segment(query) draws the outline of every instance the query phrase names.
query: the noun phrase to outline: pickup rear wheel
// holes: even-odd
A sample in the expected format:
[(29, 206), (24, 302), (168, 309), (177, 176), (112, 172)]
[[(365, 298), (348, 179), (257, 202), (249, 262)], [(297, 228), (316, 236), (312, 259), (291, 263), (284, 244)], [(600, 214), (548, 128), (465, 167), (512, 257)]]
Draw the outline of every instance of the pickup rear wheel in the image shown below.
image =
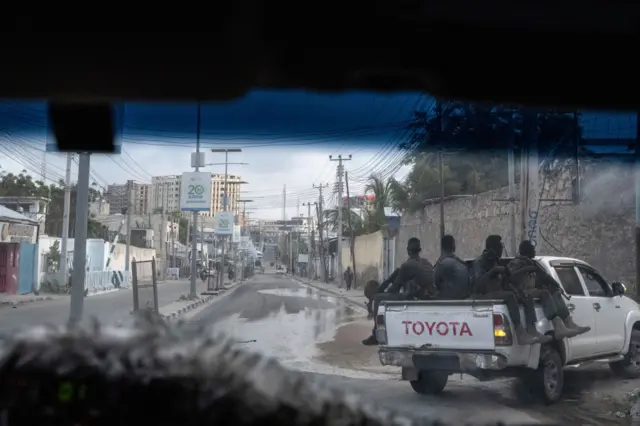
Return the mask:
[(609, 364), (612, 371), (616, 374), (626, 378), (636, 378), (640, 377), (640, 330), (632, 330), (628, 352), (622, 360), (615, 362)]
[(523, 378), (524, 384), (537, 395), (541, 397), (546, 404), (552, 404), (558, 402), (562, 396), (564, 383), (564, 375), (562, 358), (556, 349), (548, 345), (543, 345), (540, 350), (539, 366), (536, 370), (527, 372)]
[(414, 381), (410, 381), (411, 386), (416, 393), (423, 394), (437, 394), (443, 391), (448, 381), (449, 373), (441, 371), (429, 371), (421, 370), (418, 375), (418, 380)]

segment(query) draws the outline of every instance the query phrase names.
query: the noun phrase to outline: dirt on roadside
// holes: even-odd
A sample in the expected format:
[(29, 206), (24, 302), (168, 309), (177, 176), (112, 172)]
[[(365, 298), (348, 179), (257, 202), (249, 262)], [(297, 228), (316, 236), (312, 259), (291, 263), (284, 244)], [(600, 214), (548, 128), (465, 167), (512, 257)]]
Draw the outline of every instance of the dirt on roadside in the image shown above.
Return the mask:
[(318, 344), (318, 348), (321, 353), (315, 358), (319, 361), (336, 367), (379, 374), (389, 374), (392, 378), (400, 379), (400, 372), (398, 367), (386, 367), (381, 365), (378, 356), (376, 346), (364, 346), (361, 341), (371, 334), (372, 324), (372, 320), (361, 319), (343, 324), (337, 329), (334, 340)]
[[(453, 392), (456, 387), (473, 388), (485, 395), (489, 395), (497, 402), (522, 411), (544, 420), (552, 419), (556, 424), (565, 424), (590, 426), (601, 425), (636, 425), (628, 413), (640, 394), (640, 380), (626, 380), (615, 376), (607, 366), (590, 366), (565, 370), (565, 391), (563, 399), (559, 403), (548, 406), (534, 400), (528, 392), (517, 380), (506, 379), (490, 382), (480, 382), (466, 375), (461, 382), (457, 376), (451, 378), (450, 388)], [(365, 346), (360, 342), (371, 333), (372, 324), (370, 320), (361, 319), (343, 324), (337, 331), (334, 340), (317, 345), (321, 353), (315, 358), (322, 363), (346, 369), (388, 375), (390, 380), (400, 380), (399, 368), (382, 366), (377, 356), (377, 347)]]

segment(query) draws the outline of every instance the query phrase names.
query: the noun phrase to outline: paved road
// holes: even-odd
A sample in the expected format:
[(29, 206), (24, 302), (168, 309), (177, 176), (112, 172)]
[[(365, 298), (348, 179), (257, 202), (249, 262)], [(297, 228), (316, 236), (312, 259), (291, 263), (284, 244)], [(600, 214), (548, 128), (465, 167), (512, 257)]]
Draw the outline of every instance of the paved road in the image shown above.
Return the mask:
[(343, 389), (348, 389), (365, 399), (390, 408), (406, 410), (414, 414), (434, 416), (443, 420), (464, 423), (472, 417), (475, 422), (502, 420), (517, 423), (536, 423), (547, 419), (518, 409), (494, 392), (487, 392), (472, 379), (451, 378), (447, 391), (439, 397), (427, 397), (416, 394), (407, 383), (399, 380), (399, 369), (380, 366), (375, 348), (363, 346), (360, 342), (371, 331), (371, 324), (366, 319), (366, 312), (345, 303), (342, 300), (295, 282), (288, 277), (267, 274), (258, 276), (239, 287), (222, 302), (213, 304), (194, 315), (190, 321), (211, 325), (215, 331), (221, 331), (241, 341), (256, 340), (256, 343), (245, 343), (247, 348), (278, 359), (284, 366), (302, 371), (312, 380), (327, 381)]
[[(6, 333), (22, 326), (30, 326), (48, 323), (59, 325), (68, 322), (70, 297), (66, 296), (56, 296), (55, 300), (29, 303), (14, 308), (10, 307), (0, 307), (0, 333)], [(84, 300), (84, 318), (96, 317), (102, 322), (114, 322), (128, 318), (133, 306), (133, 295), (131, 290), (121, 290), (119, 291), (87, 297)], [(158, 285), (158, 301), (160, 306), (164, 306), (176, 301), (182, 295), (188, 295), (190, 283), (185, 280), (177, 280)], [(203, 282), (198, 280), (198, 293), (204, 290), (206, 286)]]

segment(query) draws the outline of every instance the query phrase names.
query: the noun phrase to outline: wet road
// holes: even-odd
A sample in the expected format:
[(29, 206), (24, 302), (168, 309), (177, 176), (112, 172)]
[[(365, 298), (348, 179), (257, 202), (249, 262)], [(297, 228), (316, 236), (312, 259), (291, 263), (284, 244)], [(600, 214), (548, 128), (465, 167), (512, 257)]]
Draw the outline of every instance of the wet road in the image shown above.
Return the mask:
[(325, 381), (351, 391), (365, 400), (394, 409), (406, 410), (414, 415), (426, 415), (450, 422), (467, 422), (471, 415), (475, 422), (498, 421), (513, 423), (533, 423), (551, 421), (541, 415), (534, 415), (496, 398), (497, 394), (485, 391), (472, 379), (452, 377), (444, 394), (436, 397), (417, 395), (407, 383), (399, 380), (400, 369), (380, 366), (375, 348), (362, 346), (361, 341), (371, 330), (371, 322), (366, 320), (366, 312), (350, 305), (332, 296), (302, 285), (285, 276), (259, 275), (236, 289), (222, 301), (214, 304), (197, 313), (190, 321), (206, 324), (240, 341), (257, 340), (253, 343), (242, 344), (246, 348), (277, 359), (286, 367), (302, 371), (312, 380)]
[[(29, 303), (13, 308), (6, 306), (0, 308), (0, 333), (6, 333), (11, 332), (18, 328), (47, 324), (61, 325), (66, 324), (69, 318), (70, 306), (70, 295), (56, 295), (53, 300)], [(131, 290), (121, 290), (103, 294), (93, 295), (85, 298), (83, 306), (85, 324), (89, 322), (94, 317), (105, 323), (112, 323), (128, 319), (133, 308), (133, 294)], [(190, 284), (189, 280), (176, 280), (158, 285), (158, 302), (161, 307), (176, 301), (183, 295), (188, 295)], [(206, 284), (198, 279), (196, 291), (200, 292), (206, 289)], [(141, 303), (148, 299), (142, 297)]]

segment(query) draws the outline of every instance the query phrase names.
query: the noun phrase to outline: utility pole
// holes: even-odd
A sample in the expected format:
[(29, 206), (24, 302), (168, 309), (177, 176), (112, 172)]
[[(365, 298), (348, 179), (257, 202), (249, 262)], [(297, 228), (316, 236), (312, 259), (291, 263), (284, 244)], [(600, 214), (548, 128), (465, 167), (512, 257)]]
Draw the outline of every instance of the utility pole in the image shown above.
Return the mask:
[(322, 192), (323, 188), (327, 188), (329, 184), (323, 185), (321, 184), (316, 186), (314, 183), (313, 188), (319, 190), (319, 200), (316, 206), (318, 221), (318, 230), (320, 238), (320, 257), (323, 270), (322, 269), (324, 282), (328, 282), (328, 273), (325, 252), (324, 243), (323, 204), (323, 196)]
[[(438, 151), (438, 170), (439, 174), (440, 196), (440, 237), (441, 241), (445, 234), (444, 205), (444, 196), (445, 190), (444, 183), (443, 146)], [(443, 123), (442, 102), (438, 98), (436, 105), (437, 114), (438, 120), (438, 143), (443, 143), (442, 137), (444, 128)]]
[[(283, 224), (285, 231), (289, 229), (288, 228), (286, 224), (286, 184), (284, 184), (283, 187), (283, 198), (282, 203), (283, 201), (282, 210), (282, 218)], [(284, 234), (282, 240), (284, 243), (284, 247), (286, 251), (287, 248), (286, 244), (287, 242), (287, 238), (286, 234)], [(280, 258), (284, 258), (284, 253), (282, 253)], [(288, 259), (286, 264), (290, 264), (290, 259)]]
[(283, 185), (283, 201), (282, 218), (283, 222), (287, 221), (286, 220), (286, 185), (287, 184)]
[(339, 154), (337, 159), (333, 159), (331, 155), (329, 157), (330, 161), (338, 161), (337, 173), (338, 183), (338, 234), (337, 243), (338, 271), (337, 271), (339, 287), (343, 287), (343, 266), (342, 257), (343, 217), (343, 180), (344, 172), (343, 161), (348, 161), (353, 158), (350, 154), (348, 158), (344, 158)]
[(188, 249), (190, 242), (191, 234), (190, 236), (191, 230), (191, 218), (188, 218), (187, 230), (185, 244), (186, 251), (188, 254)]
[(170, 267), (173, 268), (175, 267), (175, 236), (174, 221), (174, 217), (172, 213), (171, 218), (171, 252)]
[[(225, 153), (225, 171), (224, 186), (223, 209), (224, 212), (227, 212), (229, 207), (228, 198), (229, 200), (228, 191), (228, 153), (238, 153), (243, 151), (239, 148), (224, 148), (222, 149), (211, 149), (211, 152), (216, 153)], [(216, 281), (216, 290), (218, 290), (220, 285), (223, 285), (224, 281), (225, 261), (225, 249), (226, 244), (230, 238), (229, 236), (223, 236), (221, 243), (221, 268), (220, 272)]]
[(165, 214), (165, 201), (166, 182), (163, 181), (160, 187), (163, 191), (160, 193), (161, 219), (159, 232), (160, 238), (160, 245), (161, 253), (157, 256), (161, 261), (161, 275), (163, 279), (164, 277), (165, 261), (166, 257), (165, 250), (165, 235), (164, 235), (166, 227)]
[(443, 152), (441, 148), (438, 152), (438, 165), (439, 173), (440, 195), (440, 237), (441, 241), (445, 234), (444, 206), (444, 181), (443, 158)]
[(523, 124), (523, 131), (527, 145), (526, 156), (526, 162), (523, 166), (527, 169), (526, 202), (525, 218), (526, 224), (526, 239), (530, 240), (533, 245), (537, 247), (538, 241), (539, 225), (540, 191), (538, 187), (540, 163), (538, 157), (537, 111), (529, 108), (524, 111)]
[(513, 121), (511, 118), (507, 129), (508, 133), (508, 183), (509, 209), (509, 229), (510, 255), (514, 256), (518, 253), (518, 248), (516, 232), (516, 220), (517, 210), (515, 189), (515, 163), (514, 140), (514, 134)]
[[(635, 194), (636, 210), (635, 233), (636, 277), (635, 284), (636, 294), (640, 296), (640, 111), (636, 115), (636, 126), (635, 149)], [(579, 183), (579, 175), (576, 176)]]
[(67, 157), (64, 196), (63, 213), (62, 236), (60, 255), (60, 260), (61, 264), (60, 267), (62, 283), (66, 285), (68, 278), (68, 241), (69, 233), (70, 211), (71, 181), (71, 169), (73, 158), (73, 154), (68, 152)]
[(88, 220), (88, 203), (90, 172), (90, 153), (80, 153), (79, 156), (75, 222), (74, 247), (73, 272), (72, 283), (70, 314), (69, 323), (73, 325), (78, 323), (82, 320), (85, 289), (86, 263)]
[(293, 232), (291, 229), (289, 232), (289, 266), (291, 275), (295, 275), (293, 257)]
[(307, 206), (308, 212), (307, 217), (308, 247), (308, 254), (307, 275), (310, 280), (312, 276), (312, 267), (314, 256), (312, 255), (313, 239), (312, 241), (313, 233), (312, 231), (313, 225), (312, 225), (311, 206), (313, 203), (309, 202), (305, 202), (301, 205)]
[(345, 177), (347, 200), (348, 224), (350, 232), (350, 246), (351, 262), (353, 274), (353, 287), (357, 288), (356, 277), (355, 248), (355, 233), (352, 224), (352, 219), (350, 197), (349, 185), (348, 180), (348, 172), (345, 172)]
[(127, 203), (126, 212), (127, 216), (126, 221), (126, 237), (125, 260), (125, 271), (130, 271), (130, 259), (131, 221), (131, 202), (133, 181), (129, 180), (127, 182)]
[[(189, 297), (194, 299), (197, 295), (196, 292), (197, 284), (196, 286), (197, 276), (197, 234), (198, 230), (197, 226), (198, 218), (198, 211), (193, 211), (193, 219), (192, 238), (193, 236), (192, 246), (190, 288)], [(200, 160), (200, 144), (201, 122), (201, 103), (198, 101), (197, 108), (196, 135), (196, 151), (194, 169), (195, 167), (195, 172), (199, 172)], [(184, 181), (183, 184), (187, 184)]]

